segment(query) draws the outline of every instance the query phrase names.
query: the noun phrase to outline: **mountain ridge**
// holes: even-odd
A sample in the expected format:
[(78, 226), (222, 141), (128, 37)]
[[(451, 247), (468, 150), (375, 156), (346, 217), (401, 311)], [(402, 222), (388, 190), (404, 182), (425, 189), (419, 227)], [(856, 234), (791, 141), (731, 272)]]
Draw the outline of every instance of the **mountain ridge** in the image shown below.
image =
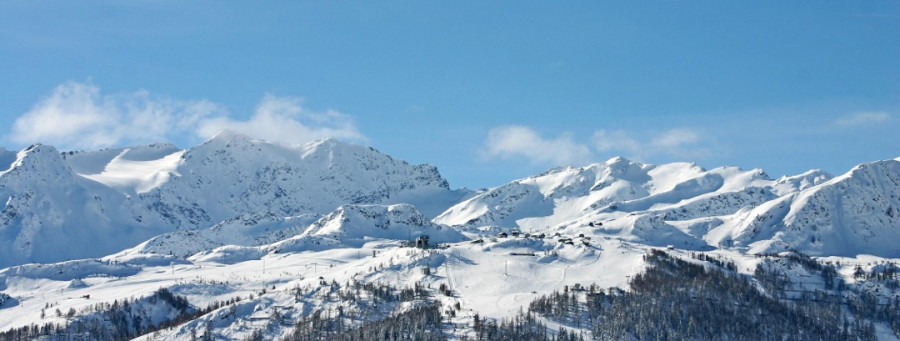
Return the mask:
[[(459, 197), (468, 195), (468, 190), (452, 190), (435, 167), (428, 165), (410, 165), (371, 148), (346, 144), (332, 139), (326, 139), (300, 146), (283, 146), (249, 138), (236, 133), (224, 132), (189, 150), (180, 150), (166, 143), (89, 152), (60, 152), (51, 146), (37, 144), (19, 152), (9, 169), (0, 172), (0, 195), (6, 204), (0, 214), (0, 256), (0, 267), (30, 262), (45, 262), (88, 257), (98, 257), (133, 246), (150, 238), (171, 231), (201, 229), (246, 213), (271, 213), (283, 217), (312, 213), (325, 214), (346, 203), (392, 203), (409, 202), (430, 208), (432, 215)], [(103, 161), (105, 165), (88, 167), (90, 161)], [(99, 247), (83, 247), (99, 241)], [(106, 233), (116, 237), (103, 238)]]
[[(754, 253), (796, 249), (822, 256), (869, 252), (879, 255), (897, 255), (896, 251), (878, 241), (900, 236), (900, 205), (892, 191), (899, 191), (897, 159), (864, 163), (837, 178), (819, 169), (773, 179), (760, 169), (745, 170), (729, 166), (706, 169), (693, 163), (645, 164), (618, 157), (580, 167), (559, 167), (480, 192), (452, 188), (433, 165), (411, 165), (374, 149), (326, 139), (295, 146), (278, 145), (225, 130), (200, 145), (184, 150), (165, 143), (82, 152), (60, 152), (51, 146), (36, 144), (16, 153), (0, 149), (0, 159), (11, 159), (9, 168), (0, 172), (0, 194), (7, 202), (0, 214), (0, 242), (5, 248), (0, 266), (101, 256), (114, 253), (170, 232), (199, 239), (197, 252), (230, 244), (248, 246), (276, 242), (302, 233), (307, 227), (277, 223), (298, 216), (324, 217), (348, 205), (384, 205), (409, 204), (440, 226), (448, 226), (476, 239), (500, 231), (546, 232), (588, 231), (658, 246), (672, 244), (695, 249), (735, 248)], [(235, 231), (253, 231), (255, 227), (230, 224), (248, 216), (270, 221), (275, 231), (256, 242), (235, 237)], [(848, 195), (864, 195), (882, 200), (872, 204), (840, 200), (838, 192)], [(76, 245), (99, 240), (103, 246), (92, 251)], [(827, 212), (840, 212), (841, 218), (827, 217)], [(225, 226), (235, 230), (222, 235)]]
[[(0, 274), (0, 326), (0, 338), (51, 333), (58, 335), (84, 332), (84, 338), (99, 338), (114, 329), (145, 339), (179, 340), (197, 336), (227, 339), (277, 339), (307, 331), (299, 326), (326, 321), (342, 328), (321, 327), (321, 334), (388, 323), (405, 313), (420, 319), (418, 307), (431, 306), (438, 322), (429, 334), (471, 340), (485, 331), (526, 315), (563, 335), (603, 335), (576, 319), (595, 302), (641, 300), (640, 290), (670, 290), (676, 296), (649, 302), (695, 301), (694, 290), (707, 290), (709, 270), (744, 288), (735, 292), (723, 287), (712, 306), (743, 307), (748, 293), (772, 302), (820, 302), (833, 322), (856, 311), (864, 313), (855, 329), (888, 341), (900, 334), (894, 312), (899, 298), (896, 246), (900, 189), (900, 158), (864, 163), (837, 177), (819, 170), (773, 179), (762, 170), (731, 167), (704, 168), (688, 162), (653, 165), (618, 157), (580, 167), (559, 167), (480, 192), (451, 188), (433, 165), (414, 166), (369, 148), (327, 139), (300, 146), (280, 146), (228, 132), (188, 150), (162, 144), (83, 152), (60, 152), (51, 146), (37, 145), (16, 152), (0, 175), (0, 200), (7, 199), (0, 216)], [(648, 283), (649, 274), (676, 274), (686, 283), (696, 278), (698, 287), (672, 290), (685, 283)], [(558, 307), (573, 307), (568, 319), (552, 311), (550, 301)], [(187, 309), (175, 316), (166, 301)], [(148, 323), (171, 323), (172, 328), (156, 328)], [(832, 307), (837, 299), (852, 312)], [(415, 243), (427, 235), (430, 244)], [(894, 302), (884, 307), (870, 302)]]

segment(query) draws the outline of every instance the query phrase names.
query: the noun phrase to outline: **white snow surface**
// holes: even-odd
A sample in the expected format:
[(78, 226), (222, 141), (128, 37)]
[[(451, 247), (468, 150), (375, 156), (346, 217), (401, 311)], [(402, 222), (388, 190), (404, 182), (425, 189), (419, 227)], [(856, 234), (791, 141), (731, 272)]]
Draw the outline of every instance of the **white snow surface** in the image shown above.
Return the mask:
[(895, 258), (900, 257), (900, 249), (895, 242), (900, 235), (900, 160), (885, 160), (858, 165), (847, 173), (820, 184), (762, 205), (746, 212), (730, 222), (729, 241), (741, 245), (749, 246), (749, 252), (772, 252), (795, 249), (818, 255), (854, 256), (864, 254)]
[[(345, 307), (355, 302), (337, 302), (325, 299), (315, 293), (328, 287), (319, 282), (346, 283), (356, 281), (388, 284), (399, 288), (411, 286), (417, 282), (433, 288), (445, 283), (454, 291), (454, 296), (432, 295), (448, 307), (458, 302), (464, 308), (452, 322), (470, 324), (475, 313), (488, 318), (512, 317), (531, 299), (568, 285), (597, 283), (603, 286), (621, 286), (643, 267), (642, 256), (647, 250), (645, 246), (600, 238), (591, 245), (567, 245), (550, 238), (505, 238), (480, 244), (468, 242), (452, 243), (445, 248), (425, 250), (400, 246), (396, 240), (373, 239), (357, 245), (343, 245), (311, 251), (274, 252), (276, 244), (257, 248), (227, 246), (184, 259), (148, 264), (128, 263), (128, 255), (115, 255), (99, 260), (92, 259), (51, 264), (32, 264), (11, 267), (0, 271), (0, 290), (9, 294), (13, 301), (0, 308), (0, 325), (10, 328), (37, 322), (65, 323), (66, 319), (53, 316), (52, 310), (80, 310), (96, 303), (126, 298), (146, 297), (161, 287), (188, 298), (192, 306), (203, 307), (214, 301), (240, 297), (245, 300), (240, 304), (187, 323), (149, 339), (183, 339), (194, 329), (204, 326), (207, 319), (215, 322), (216, 339), (241, 339), (256, 329), (264, 330), (268, 339), (277, 338), (288, 332), (293, 320), (316, 309), (334, 309), (338, 304)], [(291, 311), (288, 323), (272, 323), (271, 316), (276, 309)], [(297, 286), (310, 293), (299, 300), (290, 292)], [(40, 317), (42, 309), (49, 305), (45, 319)], [(260, 296), (260, 288), (266, 288), (268, 293)], [(431, 274), (422, 272), (425, 267), (432, 269)], [(227, 252), (227, 262), (221, 257)]]
[(454, 226), (464, 231), (517, 230), (528, 232), (561, 231), (589, 227), (600, 233), (655, 246), (677, 245), (689, 249), (734, 248), (753, 253), (775, 252), (793, 249), (820, 256), (870, 254), (886, 257), (900, 257), (900, 250), (891, 241), (900, 237), (900, 170), (897, 159), (863, 164), (836, 178), (821, 170), (814, 170), (795, 176), (771, 179), (760, 169), (745, 171), (731, 166), (707, 170), (686, 162), (652, 166), (614, 157), (606, 162), (578, 168), (561, 168), (494, 188), (452, 207), (436, 218), (436, 222)]
[[(434, 216), (472, 192), (465, 189), (452, 190), (434, 167), (429, 165), (412, 165), (369, 148), (327, 139), (300, 146), (283, 146), (252, 139), (235, 133), (223, 132), (199, 146), (186, 150), (163, 144), (88, 152), (59, 152), (51, 146), (35, 145), (18, 152), (8, 168), (0, 172), (0, 198), (5, 204), (0, 212), (0, 267), (32, 262), (48, 262), (87, 257), (98, 257), (122, 250), (167, 232), (201, 229), (244, 215), (273, 215), (279, 218), (306, 215), (324, 215), (345, 204), (386, 204), (409, 203), (424, 209), (427, 216)], [(9, 159), (8, 153), (0, 151), (0, 159)]]
[(183, 151), (176, 151), (159, 159), (145, 160), (138, 160), (127, 158), (132, 149), (125, 149), (108, 163), (102, 172), (95, 174), (78, 174), (108, 186), (129, 195), (143, 194), (164, 184), (173, 176), (179, 176), (177, 169), (182, 159)]
[[(724, 167), (707, 170), (691, 163), (644, 164), (619, 157), (582, 167), (563, 167), (484, 191), (455, 190), (429, 165), (413, 166), (372, 149), (327, 139), (301, 146), (275, 145), (225, 131), (200, 146), (185, 150), (163, 144), (88, 152), (60, 152), (51, 146), (35, 145), (16, 153), (0, 150), (0, 253), (0, 330), (36, 323), (65, 323), (67, 319), (41, 309), (77, 310), (102, 302), (148, 296), (161, 287), (183, 296), (200, 309), (212, 302), (240, 297), (244, 300), (145, 339), (180, 340), (210, 324), (217, 339), (241, 339), (260, 329), (268, 340), (282, 337), (299, 317), (317, 309), (351, 309), (354, 304), (326, 298), (327, 283), (370, 282), (406, 287), (418, 282), (431, 288), (447, 284), (454, 295), (433, 294), (447, 307), (459, 303), (463, 309), (448, 324), (470, 324), (474, 315), (496, 319), (513, 316), (532, 299), (574, 284), (625, 288), (630, 277), (644, 269), (643, 256), (651, 247), (669, 248), (677, 257), (703, 251), (736, 261), (740, 272), (750, 273), (761, 260), (755, 254), (799, 250), (839, 265), (838, 273), (851, 283), (855, 265), (870, 271), (900, 258), (895, 241), (900, 239), (900, 158), (862, 164), (835, 178), (820, 170), (772, 180), (763, 171)], [(428, 234), (430, 249), (410, 248), (409, 241)], [(303, 297), (291, 294), (302, 287)], [(163, 308), (158, 315), (172, 314)]]
[(291, 252), (339, 246), (349, 246), (358, 247), (373, 239), (398, 240), (411, 241), (423, 236), (428, 236), (430, 244), (459, 242), (467, 239), (462, 233), (447, 226), (443, 226), (433, 223), (413, 206), (406, 204), (386, 205), (344, 205), (309, 226), (304, 233), (274, 244), (274, 252)]

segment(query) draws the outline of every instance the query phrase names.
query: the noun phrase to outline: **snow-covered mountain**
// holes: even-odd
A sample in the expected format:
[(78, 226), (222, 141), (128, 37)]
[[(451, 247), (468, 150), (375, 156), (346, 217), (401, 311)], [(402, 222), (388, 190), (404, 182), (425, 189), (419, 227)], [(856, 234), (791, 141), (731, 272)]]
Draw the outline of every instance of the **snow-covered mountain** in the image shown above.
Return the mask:
[[(304, 233), (309, 223), (345, 205), (408, 203), (440, 225), (449, 225), (472, 237), (498, 230), (517, 230), (534, 233), (584, 230), (657, 246), (672, 245), (700, 250), (738, 247), (750, 252), (770, 252), (794, 249), (821, 255), (848, 255), (860, 253), (895, 256), (899, 253), (887, 241), (898, 235), (897, 159), (861, 165), (839, 178), (818, 170), (772, 180), (763, 171), (723, 167), (707, 170), (691, 163), (643, 164), (618, 157), (588, 166), (559, 168), (478, 193), (463, 189), (453, 191), (433, 166), (408, 164), (372, 149), (327, 139), (300, 146), (281, 146), (227, 131), (194, 148), (182, 150), (168, 143), (86, 152), (60, 152), (50, 146), (35, 145), (16, 153), (0, 149), (0, 197), (7, 201), (0, 214), (0, 266), (102, 256), (142, 243), (159, 253), (190, 254), (223, 245), (260, 246)], [(174, 240), (194, 240), (190, 249), (168, 250), (159, 241), (177, 236)]]
[[(227, 220), (206, 229), (172, 231), (152, 238), (134, 247), (112, 255), (110, 259), (117, 259), (132, 263), (155, 263), (175, 261), (202, 253), (201, 257), (208, 260), (213, 259), (223, 262), (236, 262), (242, 260), (235, 254), (240, 253), (258, 258), (267, 253), (314, 251), (344, 247), (359, 247), (372, 240), (403, 241), (412, 241), (422, 236), (428, 236), (430, 244), (462, 242), (468, 238), (451, 227), (436, 224), (410, 204), (381, 205), (377, 204), (346, 204), (324, 216), (313, 214), (290, 217), (279, 217), (270, 213), (265, 215), (247, 214)], [(229, 251), (233, 254), (230, 260), (226, 258)]]
[(888, 257), (900, 257), (900, 249), (890, 242), (900, 237), (900, 215), (896, 214), (900, 206), (900, 162), (892, 160), (863, 164), (836, 178), (820, 170), (814, 170), (795, 176), (771, 179), (760, 169), (745, 171), (731, 166), (707, 170), (693, 164), (679, 163), (659, 165), (643, 164), (620, 158), (613, 158), (606, 162), (578, 168), (570, 167), (555, 169), (540, 175), (515, 181), (479, 194), (450, 208), (435, 218), (435, 222), (455, 226), (466, 232), (511, 229), (529, 232), (582, 231), (586, 230), (655, 246), (675, 245), (690, 249), (736, 248), (754, 253), (777, 252), (793, 249), (816, 255), (842, 255), (871, 254)]
[[(435, 167), (428, 165), (411, 165), (370, 148), (346, 144), (332, 139), (326, 139), (298, 147), (287, 147), (253, 140), (240, 134), (224, 132), (203, 144), (187, 151), (181, 157), (177, 175), (166, 184), (142, 195), (190, 211), (194, 217), (211, 217), (205, 223), (215, 222), (235, 215), (234, 212), (253, 212), (264, 206), (269, 211), (285, 216), (307, 213), (326, 214), (344, 203), (385, 203), (406, 202), (417, 203), (432, 196), (438, 199), (447, 196), (456, 198)], [(173, 223), (183, 223), (174, 219)]]
[(119, 193), (111, 188), (79, 175), (67, 164), (61, 153), (51, 146), (34, 145), (19, 152), (16, 159), (7, 170), (0, 172), (0, 196), (6, 204), (0, 212), (0, 267), (27, 262), (46, 262), (103, 255), (120, 250), (126, 246), (172, 229), (172, 227), (163, 224), (161, 219), (132, 219), (142, 216), (133, 199)]
[(468, 239), (458, 231), (446, 226), (437, 225), (433, 223), (413, 206), (408, 204), (387, 205), (363, 205), (353, 204), (343, 206), (312, 224), (301, 234), (274, 244), (271, 248), (274, 252), (297, 252), (308, 250), (328, 248), (336, 246), (362, 247), (366, 242), (376, 239), (411, 241), (424, 235), (429, 237), (429, 243), (455, 243)]
[[(751, 296), (767, 305), (787, 300), (786, 311), (815, 294), (819, 302), (838, 302), (874, 325), (849, 326), (884, 340), (900, 336), (900, 318), (891, 313), (900, 301), (900, 248), (893, 245), (900, 235), (900, 158), (863, 164), (836, 178), (821, 170), (773, 179), (761, 170), (724, 167), (707, 170), (693, 163), (645, 164), (620, 158), (581, 167), (563, 167), (480, 192), (451, 189), (433, 166), (408, 164), (372, 149), (327, 139), (300, 146), (281, 146), (225, 131), (201, 145), (185, 150), (166, 144), (63, 153), (50, 146), (35, 145), (18, 152), (0, 151), (0, 253), (0, 340), (11, 335), (77, 335), (86, 339), (108, 337), (174, 340), (193, 338), (234, 339), (282, 339), (290, 334), (371, 326), (377, 320), (405, 331), (403, 313), (421, 319), (427, 310), (443, 319), (429, 331), (454, 339), (490, 339), (481, 327), (528, 311), (554, 335), (567, 331), (596, 336), (585, 321), (576, 320), (599, 291), (626, 301), (622, 289), (638, 292), (635, 282), (646, 283), (650, 267), (678, 264), (672, 257), (726, 272), (746, 302)], [(413, 242), (424, 235), (430, 236), (427, 248)], [(680, 278), (697, 278), (685, 264)], [(574, 315), (563, 318), (562, 310), (580, 306)], [(564, 306), (546, 306), (562, 297)], [(699, 292), (690, 288), (673, 292)]]
[[(739, 192), (748, 188), (769, 186), (773, 182), (760, 170), (743, 171), (736, 168), (725, 167), (708, 171), (694, 164), (676, 163), (661, 165), (642, 164), (617, 157), (607, 161), (578, 168), (570, 167), (555, 169), (540, 175), (523, 179), (489, 190), (451, 208), (435, 219), (438, 222), (456, 226), (468, 227), (495, 226), (516, 227), (527, 230), (553, 229), (586, 215), (604, 213), (602, 217), (607, 220), (638, 212), (658, 211), (665, 207), (700, 201), (719, 201), (708, 197), (715, 195), (733, 192)], [(757, 202), (775, 196), (770, 190), (763, 193), (750, 193), (747, 198)], [(724, 205), (715, 209), (722, 211), (741, 208), (734, 205)]]
[[(60, 152), (50, 146), (36, 145), (19, 152), (0, 175), (0, 197), (6, 201), (0, 216), (0, 267), (29, 262), (46, 262), (107, 255), (166, 232), (204, 228), (244, 215), (273, 215), (279, 218), (309, 214), (325, 215), (343, 204), (377, 203), (382, 204), (411, 203), (433, 216), (469, 194), (468, 190), (450, 190), (447, 182), (431, 165), (412, 165), (369, 148), (327, 139), (300, 146), (283, 146), (252, 139), (236, 133), (223, 132), (199, 146), (186, 150), (163, 144), (87, 152)], [(11, 159), (10, 152), (0, 151), (0, 161)]]
[(795, 249), (818, 255), (854, 256), (858, 254), (868, 254), (900, 259), (900, 249), (896, 242), (900, 237), (900, 163), (896, 160), (887, 160), (858, 165), (847, 173), (826, 182), (774, 200), (737, 215), (724, 228), (728, 233), (721, 239), (731, 245), (747, 245), (752, 253), (779, 252), (788, 249)]

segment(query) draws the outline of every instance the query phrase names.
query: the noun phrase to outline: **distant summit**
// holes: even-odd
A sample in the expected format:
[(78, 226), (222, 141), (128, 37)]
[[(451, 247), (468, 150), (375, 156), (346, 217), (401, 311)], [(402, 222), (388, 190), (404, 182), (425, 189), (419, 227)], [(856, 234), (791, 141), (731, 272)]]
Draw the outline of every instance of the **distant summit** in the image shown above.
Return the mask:
[[(100, 256), (121, 250), (168, 231), (206, 228), (227, 219), (249, 213), (274, 215), (283, 217), (307, 214), (325, 214), (345, 204), (408, 203), (428, 208), (431, 215), (437, 214), (467, 192), (453, 191), (435, 167), (428, 165), (410, 165), (371, 148), (348, 144), (332, 139), (325, 139), (294, 147), (273, 144), (230, 131), (223, 131), (204, 143), (188, 150), (180, 150), (168, 143), (88, 152), (60, 152), (51, 146), (35, 145), (17, 153), (9, 168), (0, 172), (0, 196), (7, 202), (0, 214), (0, 267), (29, 262), (43, 262)], [(10, 152), (0, 151), (0, 160), (10, 159)]]

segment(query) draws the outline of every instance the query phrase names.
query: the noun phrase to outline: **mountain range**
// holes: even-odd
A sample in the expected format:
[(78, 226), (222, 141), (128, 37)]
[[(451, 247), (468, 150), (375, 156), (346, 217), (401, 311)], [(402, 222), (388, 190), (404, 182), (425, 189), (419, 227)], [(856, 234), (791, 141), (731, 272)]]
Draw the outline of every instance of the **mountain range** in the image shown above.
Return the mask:
[(853, 256), (859, 253), (900, 258), (900, 250), (889, 241), (900, 239), (900, 161), (886, 160), (863, 164), (836, 178), (821, 170), (772, 180), (764, 171), (723, 167), (707, 170), (692, 163), (644, 164), (618, 157), (588, 166), (559, 168), (478, 193), (467, 189), (453, 190), (433, 165), (410, 165), (373, 149), (327, 139), (295, 147), (277, 145), (225, 131), (196, 147), (184, 151), (168, 143), (88, 152), (61, 152), (48, 145), (35, 145), (16, 153), (0, 150), (0, 197), (6, 202), (0, 214), (0, 266), (105, 256), (165, 233), (221, 230), (239, 219), (243, 225), (215, 244), (250, 244), (276, 241), (277, 236), (254, 240), (235, 240), (257, 235), (253, 229), (278, 219), (278, 226), (266, 226), (273, 233), (290, 227), (280, 237), (301, 233), (312, 218), (336, 213), (345, 205), (406, 203), (441, 225), (472, 235), (491, 230), (520, 230), (524, 232), (555, 232), (591, 226), (594, 232), (657, 246), (674, 245), (691, 249), (734, 248), (753, 253), (777, 252), (794, 249), (817, 255)]
[[(692, 163), (646, 164), (618, 157), (580, 167), (562, 167), (485, 190), (453, 189), (433, 165), (412, 165), (371, 148), (326, 139), (299, 146), (284, 146), (226, 131), (186, 151), (168, 143), (90, 151), (60, 151), (51, 146), (37, 144), (16, 152), (0, 149), (0, 197), (5, 203), (0, 214), (0, 295), (8, 303), (43, 302), (48, 307), (60, 303), (33, 290), (72, 290), (92, 297), (121, 298), (135, 292), (149, 293), (149, 282), (205, 303), (233, 294), (248, 293), (257, 280), (285, 290), (319, 280), (352, 281), (406, 285), (419, 281), (448, 285), (456, 294), (445, 304), (467, 305), (471, 311), (453, 319), (511, 315), (523, 300), (578, 282), (620, 287), (646, 265), (639, 258), (644, 251), (655, 248), (721, 255), (753, 268), (756, 257), (792, 252), (859, 265), (868, 261), (869, 270), (900, 255), (900, 158), (863, 163), (837, 177), (820, 170), (773, 179), (762, 170), (725, 167), (706, 169)], [(253, 309), (278, 312), (278, 306), (304, 304), (327, 307), (329, 300), (293, 301), (283, 298), (253, 302)], [(186, 288), (183, 276), (216, 277), (215, 266), (230, 284), (212, 289), (201, 281)], [(35, 322), (35, 315), (13, 316), (1, 309), (0, 321), (13, 327)], [(425, 253), (402, 251), (423, 234), (436, 249)], [(228, 323), (218, 335), (233, 339), (250, 335)], [(165, 337), (179, 340), (193, 325), (187, 324)], [(119, 278), (125, 282), (88, 280), (84, 277)], [(507, 259), (503, 265), (489, 260), (492, 256)], [(509, 255), (535, 257), (527, 262)], [(268, 336), (285, 335), (284, 327)], [(242, 316), (252, 322), (253, 310)], [(261, 262), (265, 276), (255, 272)]]
[(101, 256), (118, 251), (164, 233), (208, 228), (245, 215), (288, 217), (300, 215), (324, 215), (344, 204), (382, 204), (409, 203), (433, 215), (468, 195), (468, 190), (451, 190), (434, 166), (412, 165), (369, 148), (347, 144), (328, 139), (296, 147), (287, 147), (254, 140), (239, 134), (224, 132), (190, 150), (180, 150), (168, 143), (88, 152), (60, 152), (50, 145), (34, 145), (15, 154), (4, 152), (0, 175), (0, 195), (6, 203), (0, 214), (0, 267), (30, 262), (47, 262)]

